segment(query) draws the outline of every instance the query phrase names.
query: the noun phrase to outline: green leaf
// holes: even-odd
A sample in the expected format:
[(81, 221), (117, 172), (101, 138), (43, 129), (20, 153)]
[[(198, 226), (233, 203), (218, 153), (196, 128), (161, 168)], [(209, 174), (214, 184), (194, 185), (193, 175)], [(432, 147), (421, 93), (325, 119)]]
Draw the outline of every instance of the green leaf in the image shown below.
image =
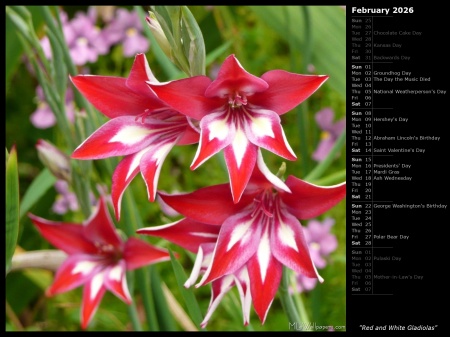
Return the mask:
[(20, 218), (22, 218), (28, 211), (48, 190), (51, 187), (55, 184), (56, 180), (55, 176), (53, 176), (49, 170), (45, 168), (33, 181), (28, 188), (23, 197), (21, 202), (20, 213)]
[(174, 255), (170, 249), (169, 251), (172, 265), (178, 286), (187, 307), (187, 309), (191, 318), (196, 325), (199, 326), (203, 319), (198, 303), (192, 291), (185, 288), (184, 284), (187, 279), (187, 277), (181, 265)]
[(160, 275), (157, 266), (150, 266), (149, 269), (151, 290), (153, 295), (154, 303), (156, 310), (156, 315), (159, 323), (160, 331), (174, 331), (178, 330), (172, 315), (168, 314), (170, 312), (163, 290), (161, 286), (162, 284)]
[[(184, 25), (182, 27), (183, 31), (186, 31), (190, 41), (189, 45), (188, 52), (186, 56), (189, 62), (190, 68), (190, 76), (205, 75), (205, 46), (203, 36), (200, 28), (195, 18), (190, 11), (187, 6), (181, 6), (182, 14), (182, 21)], [(187, 45), (187, 38), (182, 41)]]
[[(326, 82), (340, 94), (344, 100), (346, 96), (346, 61), (345, 57), (346, 53), (346, 22), (345, 11), (339, 6), (309, 6), (312, 39), (311, 48), (311, 63), (314, 65), (316, 73), (331, 76)], [(284, 39), (292, 38), (296, 52), (302, 53), (304, 46), (304, 19), (301, 12), (298, 7), (292, 6), (289, 9), (289, 19), (287, 20), (285, 6), (249, 6), (256, 14)], [(293, 37), (286, 34), (287, 31), (292, 33)]]
[(6, 236), (6, 272), (7, 274), (11, 266), (11, 261), (16, 247), (19, 229), (19, 184), (18, 175), (17, 154), (15, 144), (11, 150), (6, 163)]

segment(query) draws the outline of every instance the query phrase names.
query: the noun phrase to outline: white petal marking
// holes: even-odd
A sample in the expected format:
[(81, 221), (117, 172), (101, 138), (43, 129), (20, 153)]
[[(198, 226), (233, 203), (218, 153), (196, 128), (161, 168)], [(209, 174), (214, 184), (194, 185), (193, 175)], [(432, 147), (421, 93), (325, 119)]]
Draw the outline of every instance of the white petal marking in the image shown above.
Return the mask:
[(259, 244), (257, 252), (257, 256), (260, 268), (262, 282), (264, 282), (268, 268), (270, 257), (271, 256), (270, 249), (270, 243), (269, 238), (268, 229), (266, 228)]
[(123, 273), (122, 272), (123, 270), (121, 266), (119, 265), (115, 265), (110, 271), (109, 276), (111, 280), (114, 280), (119, 281), (121, 278)]
[(276, 137), (275, 136), (272, 129), (272, 125), (270, 119), (263, 117), (252, 117), (251, 120), (251, 129), (254, 135), (259, 138), (266, 136), (268, 136), (272, 138)]
[(211, 233), (197, 232), (190, 232), (191, 235), (200, 237), (209, 238), (216, 238), (219, 236), (216, 234)]
[(236, 243), (236, 242), (241, 241), (242, 245), (243, 244), (249, 240), (251, 234), (248, 230), (252, 224), (254, 222), (251, 220), (244, 223), (238, 225), (233, 229), (230, 240), (228, 243), (227, 247), (227, 251), (231, 249)]
[(94, 299), (101, 288), (103, 284), (104, 278), (104, 272), (103, 272), (96, 274), (93, 278), (91, 282), (91, 289), (90, 298), (91, 300)]
[(148, 148), (147, 148), (143, 150), (142, 150), (136, 154), (131, 163), (125, 179), (127, 180), (133, 172), (135, 169), (135, 168), (139, 166), (141, 158), (148, 150)]
[(126, 126), (118, 131), (109, 141), (109, 143), (114, 142), (119, 142), (126, 145), (133, 145), (141, 141), (146, 137), (156, 131), (150, 129), (138, 126)]
[(226, 138), (229, 132), (229, 127), (227, 121), (227, 119), (219, 119), (213, 121), (209, 123), (208, 128), (210, 133), (209, 134), (209, 141), (210, 141), (214, 138), (216, 138), (222, 141)]
[(294, 239), (295, 235), (294, 231), (287, 225), (282, 221), (281, 217), (279, 217), (279, 222), (278, 235), (282, 243), (292, 248), (296, 251), (298, 252), (298, 248)]
[(159, 148), (152, 156), (153, 159), (156, 159), (156, 165), (159, 166), (162, 160), (165, 159), (165, 158), (173, 146), (173, 143), (169, 143), (164, 145), (159, 147)]
[(96, 262), (88, 261), (81, 261), (76, 264), (72, 270), (71, 273), (72, 274), (83, 273), (81, 274), (85, 275), (89, 273), (98, 265)]
[(236, 130), (236, 132), (235, 137), (232, 143), (232, 146), (238, 168), (241, 166), (244, 155), (249, 143), (247, 138), (245, 134), (240, 127)]

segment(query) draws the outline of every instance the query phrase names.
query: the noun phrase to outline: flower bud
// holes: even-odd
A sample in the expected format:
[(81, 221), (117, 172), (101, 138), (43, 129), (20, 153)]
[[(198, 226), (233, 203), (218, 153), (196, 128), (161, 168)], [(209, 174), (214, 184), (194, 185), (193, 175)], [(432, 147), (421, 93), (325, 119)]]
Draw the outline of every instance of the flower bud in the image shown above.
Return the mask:
[(155, 14), (153, 12), (149, 11), (149, 16), (146, 17), (146, 21), (156, 40), (163, 51), (171, 60), (173, 60), (173, 56), (171, 54), (171, 47), (169, 42), (160, 24), (157, 19)]
[(39, 139), (36, 144), (36, 148), (38, 152), (38, 156), (41, 161), (50, 171), (56, 178), (70, 182), (71, 178), (71, 173), (70, 160), (69, 156), (65, 154), (52, 144), (51, 143), (41, 139)]

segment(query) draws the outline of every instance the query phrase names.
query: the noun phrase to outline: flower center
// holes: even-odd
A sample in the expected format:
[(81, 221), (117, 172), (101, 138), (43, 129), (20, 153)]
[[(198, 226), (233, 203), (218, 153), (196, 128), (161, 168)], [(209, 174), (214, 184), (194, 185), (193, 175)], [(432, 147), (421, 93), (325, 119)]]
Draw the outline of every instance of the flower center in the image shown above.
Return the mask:
[(271, 192), (271, 191), (267, 190), (262, 191), (259, 195), (255, 197), (254, 202), (254, 209), (251, 215), (253, 217), (261, 213), (270, 218), (272, 218), (274, 214), (275, 195)]
[(118, 249), (113, 246), (114, 245), (97, 242), (94, 243), (97, 249), (97, 253), (100, 255), (106, 256), (112, 260), (112, 261), (116, 262), (122, 259), (122, 252)]
[(136, 35), (137, 35), (137, 30), (134, 28), (129, 28), (126, 30), (126, 34), (128, 37), (132, 37)]
[(228, 98), (228, 103), (229, 105), (232, 109), (239, 108), (243, 105), (246, 105), (247, 103), (247, 99), (245, 95), (243, 95), (241, 96), (239, 92), (235, 92), (234, 94), (230, 94)]
[(88, 45), (88, 41), (86, 37), (79, 37), (77, 40), (77, 44), (81, 46), (85, 46)]

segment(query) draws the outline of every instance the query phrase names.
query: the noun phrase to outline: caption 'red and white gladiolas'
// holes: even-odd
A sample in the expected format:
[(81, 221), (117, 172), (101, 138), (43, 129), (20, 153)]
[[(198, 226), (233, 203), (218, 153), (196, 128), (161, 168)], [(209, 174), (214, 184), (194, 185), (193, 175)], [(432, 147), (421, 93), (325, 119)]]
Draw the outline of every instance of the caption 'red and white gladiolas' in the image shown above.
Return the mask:
[(209, 312), (201, 325), (205, 326), (209, 317), (226, 291), (235, 284), (238, 286), (244, 311), (244, 323), (248, 323), (250, 298), (260, 319), (264, 323), (268, 311), (276, 293), (281, 279), (283, 265), (300, 274), (323, 281), (312, 260), (299, 219), (307, 219), (319, 216), (334, 206), (346, 196), (346, 183), (325, 187), (321, 187), (291, 176), (284, 182), (269, 171), (264, 162), (260, 151), (258, 151), (256, 165), (239, 203), (234, 203), (229, 184), (223, 184), (202, 188), (191, 193), (171, 194), (158, 192), (164, 202), (187, 218), (171, 224), (157, 227), (139, 228), (138, 233), (162, 237), (198, 254), (192, 275), (186, 285), (193, 284), (203, 267), (204, 274), (197, 287), (213, 282), (213, 292)]
[(127, 304), (132, 302), (126, 279), (126, 271), (136, 269), (147, 265), (169, 260), (170, 256), (166, 250), (155, 247), (137, 238), (131, 237), (124, 241), (118, 234), (110, 217), (105, 200), (101, 198), (94, 214), (84, 224), (55, 222), (41, 218), (30, 213), (30, 218), (43, 237), (56, 247), (69, 255), (58, 269), (53, 282), (46, 292), (47, 296), (51, 296), (71, 290), (79, 286), (84, 285), (81, 313), (81, 326), (85, 330), (94, 315), (107, 289)]

